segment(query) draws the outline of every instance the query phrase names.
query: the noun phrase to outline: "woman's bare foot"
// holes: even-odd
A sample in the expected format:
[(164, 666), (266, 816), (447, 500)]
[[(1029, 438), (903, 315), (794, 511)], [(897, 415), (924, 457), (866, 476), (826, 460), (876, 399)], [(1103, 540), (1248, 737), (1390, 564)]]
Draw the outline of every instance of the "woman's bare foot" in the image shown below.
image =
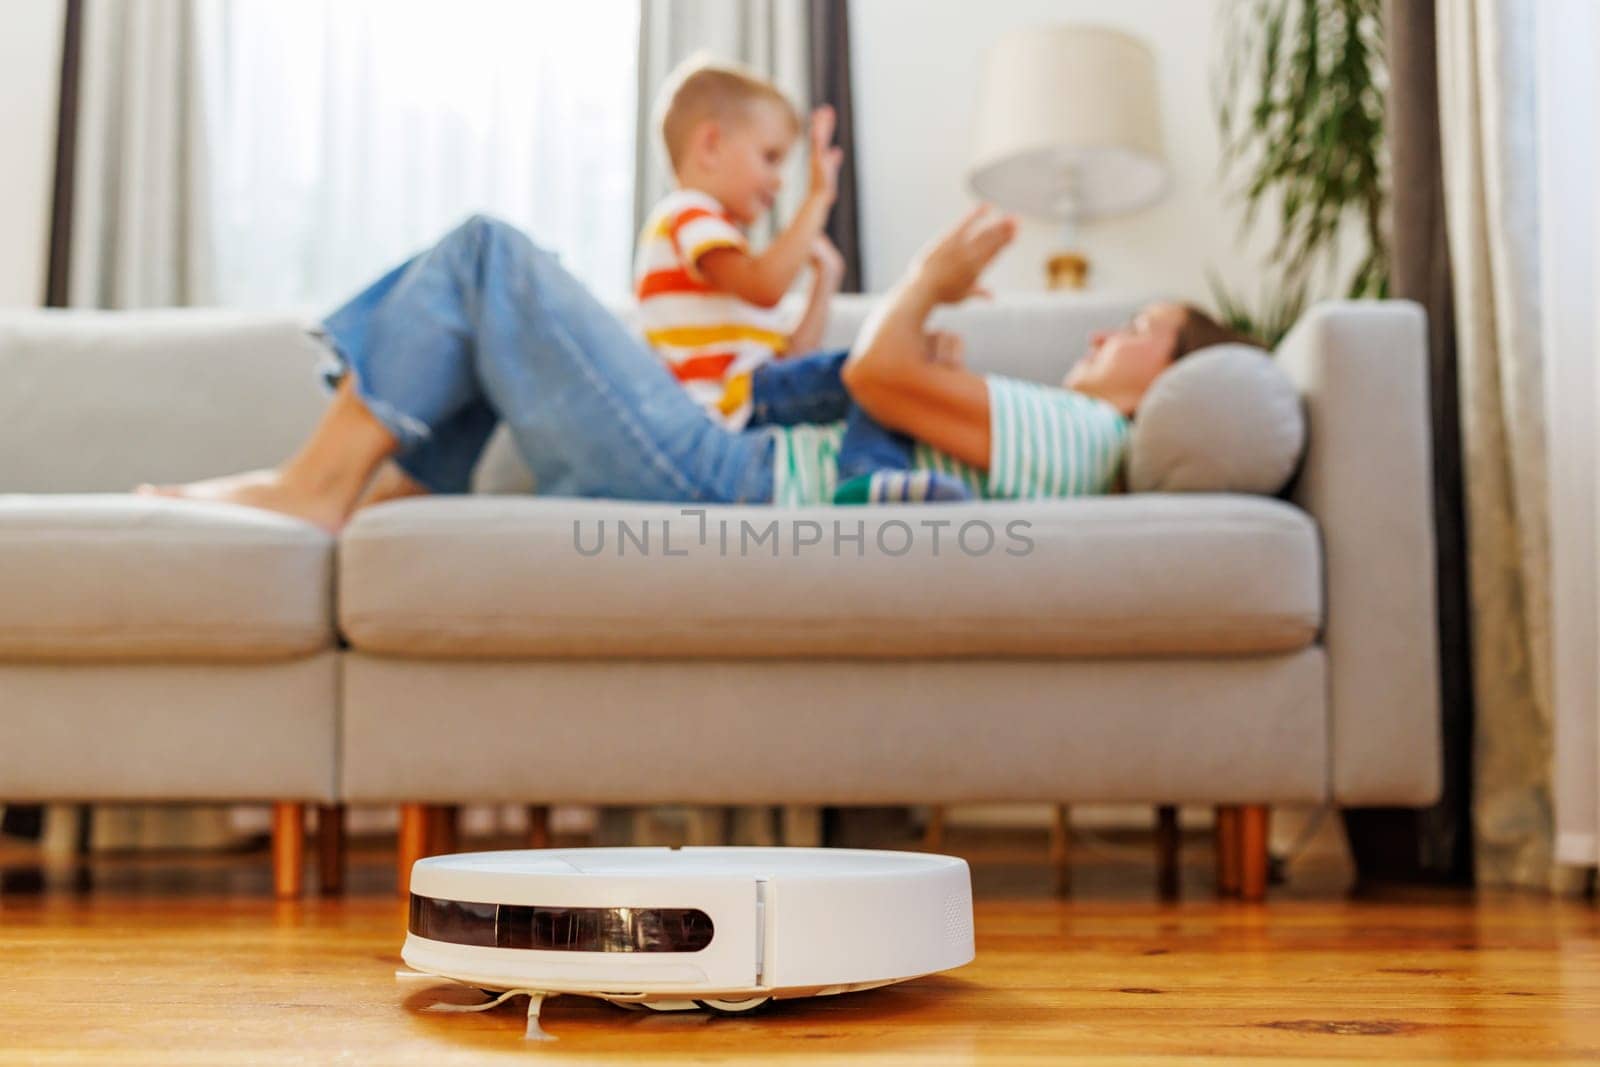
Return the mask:
[(277, 512), (309, 522), (331, 533), (337, 533), (347, 517), (339, 500), (304, 489), (278, 469), (265, 469), (177, 485), (140, 485), (134, 492), (144, 495), (236, 504)]
[(292, 457), (276, 468), (169, 486), (142, 485), (135, 491), (141, 494), (191, 500), (220, 502), (265, 509), (307, 521), (331, 533), (338, 533), (373, 478), (373, 474), (398, 447), (397, 438), (370, 412), (356, 394), (348, 375), (309, 438)]
[(357, 510), (387, 501), (430, 494), (429, 490), (410, 476), (395, 462), (388, 460), (381, 465), (355, 506)]

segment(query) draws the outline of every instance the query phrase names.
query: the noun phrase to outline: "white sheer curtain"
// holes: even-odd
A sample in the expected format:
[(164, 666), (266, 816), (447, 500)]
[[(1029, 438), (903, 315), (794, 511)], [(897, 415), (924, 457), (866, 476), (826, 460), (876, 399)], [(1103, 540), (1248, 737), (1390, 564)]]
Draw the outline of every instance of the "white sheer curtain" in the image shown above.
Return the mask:
[(1489, 0), (1437, 5), (1441, 126), (1447, 225), (1454, 282), (1471, 597), (1476, 719), (1473, 812), (1476, 874), (1479, 885), (1547, 886), (1552, 872), (1549, 509), (1541, 306), (1536, 5)]
[(1591, 0), (1475, 0), (1438, 6), (1442, 136), (1452, 264), (1455, 278), (1472, 584), (1477, 715), (1474, 808), (1478, 884), (1574, 890), (1600, 857), (1600, 705), (1596, 657), (1600, 649), (1600, 549), (1597, 544), (1600, 377), (1596, 371), (1600, 285), (1600, 16)]
[(492, 212), (525, 229), (603, 297), (617, 297), (627, 289), (632, 230), (638, 0), (585, 0), (581, 3), (458, 0), (199, 0), (217, 303), (258, 307), (327, 307), (386, 267), (425, 246), (470, 212)]
[(1600, 278), (1600, 75), (1600, 14), (1591, 0), (1548, 0), (1538, 6), (1540, 221), (1543, 283), (1542, 324), (1546, 354), (1550, 463), (1555, 812), (1555, 855), (1558, 862), (1591, 868), (1600, 862), (1600, 630), (1600, 492), (1598, 488), (1600, 446)]

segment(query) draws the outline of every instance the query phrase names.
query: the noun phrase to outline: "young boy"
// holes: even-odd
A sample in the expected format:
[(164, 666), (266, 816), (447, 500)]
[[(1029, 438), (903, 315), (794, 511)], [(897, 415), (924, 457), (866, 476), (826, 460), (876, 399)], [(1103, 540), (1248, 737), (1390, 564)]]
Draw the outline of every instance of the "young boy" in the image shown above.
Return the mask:
[[(802, 128), (798, 113), (776, 87), (740, 68), (692, 60), (672, 76), (657, 102), (658, 121), (678, 186), (651, 211), (640, 237), (636, 263), (636, 294), (646, 338), (690, 395), (728, 428), (847, 421), (840, 447), (837, 503), (962, 500), (971, 493), (959, 479), (938, 472), (910, 471), (913, 442), (876, 424), (852, 403), (839, 377), (846, 352), (814, 353), (826, 323), (829, 302), (839, 287), (844, 264), (823, 231), (835, 198), (842, 150), (831, 145), (835, 120), (832, 109), (822, 108), (810, 117), (810, 190), (792, 220), (763, 253), (753, 254), (743, 231), (772, 209), (781, 186), (783, 165)], [(809, 300), (798, 324), (787, 330), (777, 306), (808, 263), (814, 269)]]

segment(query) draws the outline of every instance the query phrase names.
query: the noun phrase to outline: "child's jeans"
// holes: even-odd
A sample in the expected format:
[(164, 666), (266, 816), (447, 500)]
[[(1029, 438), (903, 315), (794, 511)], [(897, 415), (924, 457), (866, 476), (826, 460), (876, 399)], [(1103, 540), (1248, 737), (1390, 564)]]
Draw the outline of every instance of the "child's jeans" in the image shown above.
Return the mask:
[(881, 426), (852, 401), (842, 382), (841, 370), (848, 353), (839, 351), (775, 360), (756, 369), (751, 380), (752, 414), (746, 428), (830, 423), (845, 420), (846, 427), (838, 456), (838, 478), (840, 482), (879, 471), (909, 469), (912, 464), (914, 439)]

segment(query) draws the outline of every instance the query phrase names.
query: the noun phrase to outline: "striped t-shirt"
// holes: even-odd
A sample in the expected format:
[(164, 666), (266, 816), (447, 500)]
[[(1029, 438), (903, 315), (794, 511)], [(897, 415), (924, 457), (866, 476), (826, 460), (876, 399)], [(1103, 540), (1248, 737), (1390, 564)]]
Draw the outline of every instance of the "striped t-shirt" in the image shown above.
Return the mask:
[[(980, 499), (1029, 499), (1101, 494), (1110, 491), (1118, 473), (1130, 430), (1129, 420), (1113, 406), (1085, 394), (991, 374), (985, 378), (989, 399), (991, 440), (989, 465), (986, 473), (918, 441), (914, 450), (913, 467), (959, 476)], [(804, 506), (830, 503), (837, 485), (837, 457), (845, 426), (837, 424), (777, 427), (774, 466), (773, 503), (780, 506)]]
[(717, 248), (747, 249), (747, 240), (715, 198), (696, 190), (677, 190), (665, 197), (651, 213), (640, 235), (635, 267), (635, 293), (645, 337), (689, 393), (712, 417), (732, 429), (742, 428), (750, 416), (750, 374), (785, 350), (788, 338), (776, 309), (764, 309), (713, 287), (698, 270), (699, 258)]

